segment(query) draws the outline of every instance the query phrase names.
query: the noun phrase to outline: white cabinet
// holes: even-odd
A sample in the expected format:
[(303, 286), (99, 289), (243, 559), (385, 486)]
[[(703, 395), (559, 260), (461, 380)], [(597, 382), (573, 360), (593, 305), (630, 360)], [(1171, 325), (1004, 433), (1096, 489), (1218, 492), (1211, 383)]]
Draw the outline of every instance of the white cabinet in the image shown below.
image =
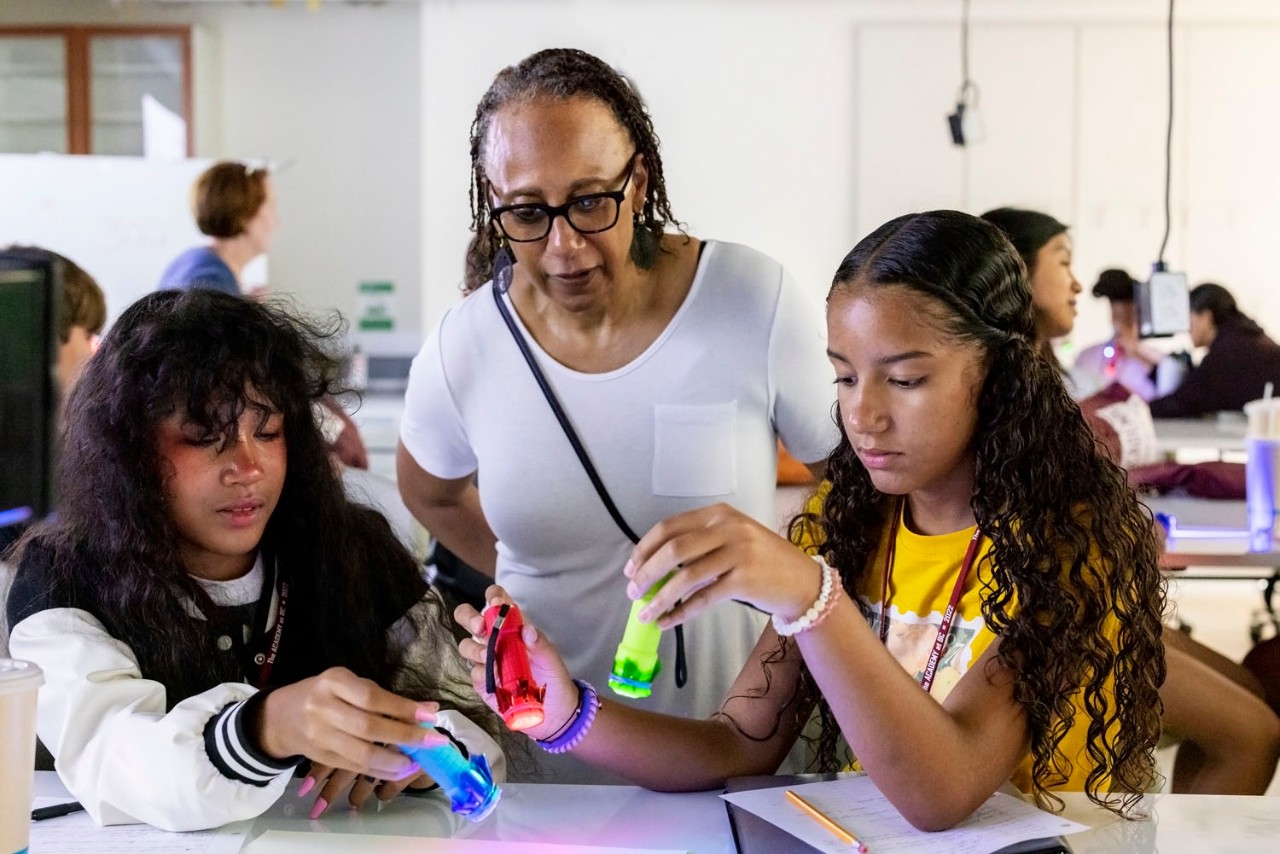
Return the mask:
[[(1164, 229), (1165, 145), (1168, 102), (1166, 29), (1163, 22), (1121, 19), (1080, 22), (1048, 16), (1046, 21), (981, 21), (971, 27), (970, 60), (973, 80), (980, 86), (985, 139), (965, 149), (952, 146), (943, 117), (953, 108), (961, 79), (959, 27), (929, 22), (869, 23), (856, 28), (856, 224), (859, 237), (895, 215), (948, 206), (976, 213), (1005, 204), (1044, 210), (1070, 225), (1075, 244), (1075, 270), (1085, 288), (1073, 339), (1086, 344), (1110, 334), (1106, 303), (1086, 295), (1099, 270), (1118, 265), (1142, 279), (1157, 258)], [(1280, 138), (1280, 24), (1190, 20), (1175, 27), (1175, 81), (1171, 233), (1164, 259), (1172, 269), (1185, 270), (1191, 283), (1218, 280), (1234, 292), (1243, 309), (1274, 331), (1280, 308), (1273, 248), (1280, 230), (1280, 171), (1274, 164)]]
[(1186, 62), (1194, 74), (1184, 91), (1185, 169), (1175, 173), (1185, 189), (1186, 207), (1174, 213), (1185, 222), (1186, 239), (1181, 258), (1193, 283), (1211, 278), (1234, 292), (1244, 311), (1256, 319), (1275, 337), (1280, 328), (1280, 292), (1277, 288), (1276, 244), (1280, 229), (1280, 170), (1276, 164), (1276, 151), (1280, 144), (1280, 65), (1276, 59), (1280, 46), (1280, 25), (1198, 27), (1187, 34)]
[(1033, 206), (1069, 218), (1073, 202), (1073, 113), (1076, 95), (1074, 28), (1031, 24), (986, 25), (972, 29), (970, 74), (979, 87), (979, 109), (986, 139), (965, 149), (952, 144), (945, 117), (953, 111), (962, 80), (959, 32), (953, 25), (875, 24), (859, 27), (857, 45), (857, 186), (859, 235), (896, 215), (929, 209), (948, 208), (979, 212), (1002, 205)]
[[(1077, 210), (1069, 212), (1080, 261), (1076, 268), (1086, 288), (1092, 285), (1090, 278), (1099, 269), (1119, 266), (1137, 277), (1145, 277), (1158, 253), (1164, 229), (1165, 144), (1167, 123), (1167, 53), (1165, 28), (1157, 23), (1082, 27), (1080, 34), (1080, 93), (1076, 131)], [(1176, 212), (1185, 198), (1185, 143), (1188, 118), (1185, 107), (1186, 56), (1178, 55), (1179, 80), (1175, 90), (1183, 94), (1175, 104), (1174, 166), (1173, 204)], [(1184, 224), (1175, 214), (1166, 260), (1176, 266), (1185, 237)], [(1107, 324), (1105, 307), (1083, 298), (1081, 308), (1089, 304), (1099, 323)], [(1095, 338), (1105, 334), (1101, 325)]]

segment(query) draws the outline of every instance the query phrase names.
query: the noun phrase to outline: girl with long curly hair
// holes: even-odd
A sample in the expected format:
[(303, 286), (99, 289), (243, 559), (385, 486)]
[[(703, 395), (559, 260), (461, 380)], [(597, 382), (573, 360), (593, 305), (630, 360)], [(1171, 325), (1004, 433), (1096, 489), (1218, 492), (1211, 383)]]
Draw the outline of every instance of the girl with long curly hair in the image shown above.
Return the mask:
[[(1160, 688), (1164, 736), (1179, 741), (1169, 787), (1175, 793), (1264, 795), (1280, 762), (1280, 718), (1266, 707), (1264, 688), (1247, 669), (1192, 638), (1188, 630), (1164, 632), (1166, 677)], [(999, 227), (1021, 255), (1032, 283), (1034, 319), (1039, 347), (1056, 367), (1051, 338), (1070, 333), (1074, 325), (1075, 298), (1080, 289), (1070, 268), (1071, 246), (1067, 226), (1046, 213), (1004, 206), (984, 213), (981, 218)], [(1105, 392), (1080, 402), (1088, 422), (1119, 462), (1126, 457), (1123, 440), (1101, 415), (1117, 399)], [(1143, 406), (1132, 399), (1122, 407)]]
[[(1055, 805), (1054, 790), (1083, 790), (1097, 803), (1126, 815), (1158, 778), (1152, 751), (1159, 736), (1163, 591), (1150, 517), (1126, 486), (1124, 475), (1099, 449), (1054, 367), (1038, 352), (1026, 269), (999, 229), (965, 213), (940, 211), (895, 218), (861, 241), (840, 265), (828, 298), (828, 351), (835, 372), (842, 439), (828, 460), (828, 479), (785, 539), (725, 505), (692, 511), (658, 523), (638, 544), (625, 570), (633, 599), (658, 589), (641, 617), (667, 628), (722, 600), (741, 600), (774, 615), (719, 713), (704, 722), (657, 716), (611, 703), (598, 708), (593, 687), (572, 681), (553, 647), (534, 629), (525, 630), (535, 665), (547, 684), (546, 725), (529, 733), (655, 789), (715, 788), (730, 776), (773, 772), (816, 708), (820, 725), (811, 767), (831, 771), (856, 762), (912, 824), (924, 829), (948, 828), (964, 819), (1009, 778), (1047, 807)], [(481, 689), (483, 651), (474, 636), (460, 644)], [(478, 615), (463, 605), (458, 622), (480, 636)]]
[(64, 784), (100, 824), (144, 822), (169, 830), (201, 829), (259, 815), (281, 796), (300, 762), (311, 762), (299, 796), (318, 788), (312, 818), (344, 794), (357, 807), (372, 794), (387, 800), (408, 786), (427, 788), (432, 782), (395, 745), (454, 740), (504, 773), (503, 753), (478, 721), (499, 732), (487, 710), (471, 695), (443, 605), (380, 513), (347, 500), (310, 404), (335, 390), (336, 363), (324, 342), (337, 330), (294, 318), (284, 310), (208, 290), (155, 292), (130, 306), (113, 327), (70, 395), (60, 464), (58, 519), (27, 533), (11, 559), (18, 569), (6, 600), (11, 654), (43, 669), (37, 729)]

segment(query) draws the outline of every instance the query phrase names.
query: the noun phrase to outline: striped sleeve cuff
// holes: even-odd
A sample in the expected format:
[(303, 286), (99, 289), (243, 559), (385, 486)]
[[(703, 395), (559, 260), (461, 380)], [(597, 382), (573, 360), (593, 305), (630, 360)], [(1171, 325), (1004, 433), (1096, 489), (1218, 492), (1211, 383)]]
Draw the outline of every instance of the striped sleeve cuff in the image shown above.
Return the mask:
[(300, 756), (281, 760), (267, 755), (257, 747), (249, 730), (249, 726), (265, 696), (265, 692), (258, 692), (246, 700), (228, 705), (210, 718), (203, 732), (206, 751), (212, 763), (222, 775), (232, 780), (260, 787), (266, 785), (282, 774), (290, 771), (302, 760)]
[(437, 731), (447, 737), (460, 753), (463, 758), (469, 760), (470, 758), (470, 752), (466, 744), (453, 733), (450, 729), (445, 726), (437, 726)]

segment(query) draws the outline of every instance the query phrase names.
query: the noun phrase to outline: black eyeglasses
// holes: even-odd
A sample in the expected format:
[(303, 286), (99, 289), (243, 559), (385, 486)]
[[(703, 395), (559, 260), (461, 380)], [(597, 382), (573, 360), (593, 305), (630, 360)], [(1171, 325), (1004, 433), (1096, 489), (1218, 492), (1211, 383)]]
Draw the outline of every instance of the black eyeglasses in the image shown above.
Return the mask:
[(634, 171), (637, 152), (628, 159), (625, 180), (618, 191), (585, 194), (572, 198), (563, 205), (553, 206), (540, 203), (524, 203), (494, 208), (489, 216), (511, 242), (535, 242), (546, 238), (556, 217), (563, 216), (572, 228), (581, 234), (594, 234), (609, 230), (616, 225), (626, 190)]

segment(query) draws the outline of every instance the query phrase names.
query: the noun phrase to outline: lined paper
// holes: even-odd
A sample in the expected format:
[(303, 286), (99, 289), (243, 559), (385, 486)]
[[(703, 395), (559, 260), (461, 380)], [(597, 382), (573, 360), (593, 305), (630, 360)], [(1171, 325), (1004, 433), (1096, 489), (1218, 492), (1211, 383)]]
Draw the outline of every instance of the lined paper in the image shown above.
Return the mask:
[[(84, 811), (31, 823), (29, 849), (33, 852), (57, 852), (61, 854), (170, 854), (237, 854), (247, 838), (248, 823), (237, 823), (221, 829), (183, 833), (166, 832), (144, 824), (100, 826)], [(39, 797), (34, 800), (33, 809), (66, 803), (68, 798)]]
[[(987, 854), (1017, 842), (1085, 831), (1089, 827), (1043, 811), (1015, 797), (997, 791), (965, 821), (948, 831), (923, 832), (910, 825), (868, 776), (859, 776), (789, 787), (859, 839), (874, 854), (911, 854), (944, 850), (956, 854)], [(767, 788), (724, 794), (722, 798), (757, 815), (824, 852), (847, 854), (850, 848), (784, 797), (786, 788)]]

